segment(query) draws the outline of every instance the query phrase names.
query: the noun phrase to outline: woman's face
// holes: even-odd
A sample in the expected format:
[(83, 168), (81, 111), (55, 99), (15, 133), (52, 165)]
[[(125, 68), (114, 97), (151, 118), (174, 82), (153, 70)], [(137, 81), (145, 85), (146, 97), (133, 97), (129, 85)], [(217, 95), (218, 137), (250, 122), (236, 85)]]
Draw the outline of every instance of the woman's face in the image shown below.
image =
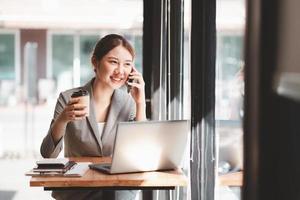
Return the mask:
[(120, 45), (119, 45), (107, 53), (100, 61), (96, 62), (98, 66), (95, 66), (96, 70), (96, 78), (103, 84), (114, 89), (120, 88), (120, 87), (126, 83), (128, 76), (131, 71), (133, 67), (133, 57), (128, 50), (124, 47)]

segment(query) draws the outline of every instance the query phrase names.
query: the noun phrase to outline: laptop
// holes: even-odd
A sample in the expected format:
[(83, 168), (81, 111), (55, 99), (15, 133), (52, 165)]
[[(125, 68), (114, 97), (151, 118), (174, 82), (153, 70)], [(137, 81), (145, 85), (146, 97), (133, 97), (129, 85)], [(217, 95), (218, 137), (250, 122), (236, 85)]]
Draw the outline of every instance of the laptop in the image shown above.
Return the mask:
[(112, 158), (112, 164), (91, 164), (89, 168), (112, 174), (138, 172), (161, 170), (169, 170), (179, 168), (183, 159), (187, 147), (189, 131), (189, 124), (188, 120), (171, 120), (167, 121), (153, 121), (131, 122), (119, 122), (117, 126), (115, 141)]

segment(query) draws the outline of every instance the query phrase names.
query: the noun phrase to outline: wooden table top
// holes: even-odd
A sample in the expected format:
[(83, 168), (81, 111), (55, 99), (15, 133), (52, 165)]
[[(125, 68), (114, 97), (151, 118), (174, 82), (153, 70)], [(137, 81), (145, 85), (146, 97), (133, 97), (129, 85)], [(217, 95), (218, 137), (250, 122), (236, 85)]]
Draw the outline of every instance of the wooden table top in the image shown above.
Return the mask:
[(220, 186), (228, 186), (241, 187), (243, 183), (243, 172), (241, 171), (238, 172), (230, 173), (222, 175), (221, 174), (218, 178), (218, 182)]
[[(82, 177), (31, 177), (30, 182), (30, 186), (41, 187), (57, 188), (62, 187), (62, 188), (71, 187), (168, 187), (183, 186), (187, 186), (188, 180), (181, 170), (163, 171), (145, 172), (124, 174), (110, 175), (102, 173), (101, 172), (89, 169)], [(76, 158), (74, 157), (69, 159), (78, 162), (107, 163), (111, 163), (111, 159), (107, 157), (80, 157)]]

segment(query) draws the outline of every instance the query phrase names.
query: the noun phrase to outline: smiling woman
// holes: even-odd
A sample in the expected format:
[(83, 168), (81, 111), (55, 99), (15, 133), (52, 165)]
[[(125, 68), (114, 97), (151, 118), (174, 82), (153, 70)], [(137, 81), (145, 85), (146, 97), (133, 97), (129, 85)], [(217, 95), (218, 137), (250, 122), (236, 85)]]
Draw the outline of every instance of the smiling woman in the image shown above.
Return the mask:
[[(135, 120), (140, 121), (146, 119), (145, 110), (145, 105), (144, 82), (142, 75), (136, 70), (133, 64), (134, 60), (134, 50), (127, 40), (121, 36), (116, 34), (111, 34), (102, 38), (96, 45), (93, 52), (91, 60), (94, 69), (95, 75), (88, 83), (81, 87), (75, 88), (62, 92), (59, 97), (55, 109), (55, 113), (48, 132), (41, 145), (41, 153), (43, 157), (49, 158), (53, 158), (57, 157), (62, 149), (63, 139), (65, 144), (64, 151), (65, 157), (92, 156), (111, 156), (113, 148), (116, 130), (116, 124), (120, 121), (126, 121)], [(52, 197), (59, 199), (73, 199), (75, 194), (77, 199), (84, 199), (94, 197), (102, 199), (106, 192), (100, 191), (87, 191), (83, 192), (73, 191), (53, 191)], [(90, 100), (89, 105), (81, 104), (80, 99), (70, 95), (79, 90), (86, 90), (90, 96)], [(132, 83), (128, 83), (132, 88), (130, 94), (121, 88), (127, 83), (127, 79), (137, 80)], [(129, 194), (133, 199), (135, 198), (132, 192), (122, 191), (123, 195), (119, 195), (122, 199)], [(103, 129), (99, 130), (99, 123), (104, 124)], [(87, 117), (87, 108), (91, 109)]]

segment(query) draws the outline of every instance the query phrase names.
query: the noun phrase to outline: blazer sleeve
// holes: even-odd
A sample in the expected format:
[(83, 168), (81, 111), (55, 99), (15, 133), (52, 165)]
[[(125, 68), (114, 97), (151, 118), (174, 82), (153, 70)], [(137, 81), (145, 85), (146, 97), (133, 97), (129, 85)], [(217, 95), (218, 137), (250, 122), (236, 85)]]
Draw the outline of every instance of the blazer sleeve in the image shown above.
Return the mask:
[[(62, 93), (60, 94), (55, 107), (54, 116), (52, 120), (51, 121), (50, 127), (47, 134), (43, 140), (40, 149), (41, 155), (45, 158), (56, 158), (59, 154), (61, 151), (63, 147), (63, 136), (55, 145), (55, 143), (52, 136), (52, 130), (53, 124), (54, 122), (63, 110), (65, 106), (67, 101), (66, 100), (63, 96)], [(61, 131), (64, 131), (65, 133), (65, 129)]]

